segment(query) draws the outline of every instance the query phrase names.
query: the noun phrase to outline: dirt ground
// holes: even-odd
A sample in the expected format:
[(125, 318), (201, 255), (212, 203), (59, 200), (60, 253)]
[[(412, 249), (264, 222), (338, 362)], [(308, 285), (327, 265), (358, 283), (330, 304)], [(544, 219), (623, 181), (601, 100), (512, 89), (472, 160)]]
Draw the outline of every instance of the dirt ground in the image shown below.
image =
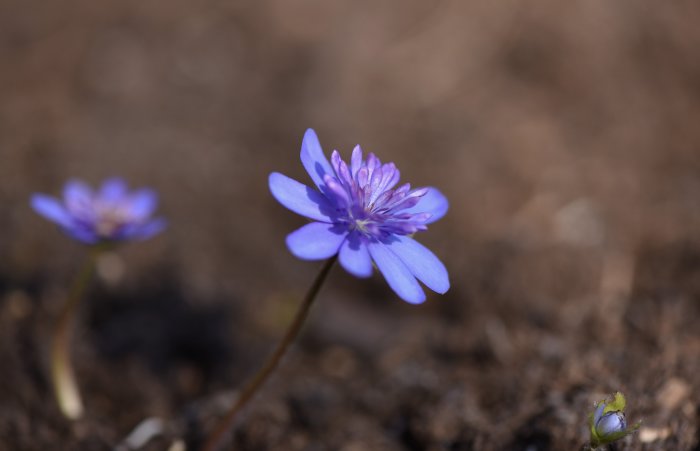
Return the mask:
[[(451, 200), (450, 214), (416, 237), (443, 259), (451, 275), (452, 290), (417, 307), (399, 301), (379, 275), (361, 281), (335, 267), (295, 348), (238, 424), (229, 450), (339, 451), (579, 450), (587, 438), (587, 416), (595, 402), (618, 390), (628, 397), (628, 420), (643, 422), (639, 432), (618, 443), (617, 450), (700, 450), (700, 3), (689, 1), (455, 1), (184, 1), (126, 0), (122, 2), (1, 0), (0, 13), (0, 450), (129, 450), (120, 444), (147, 418), (161, 431), (138, 450), (196, 450), (243, 383), (259, 366), (282, 333), (320, 264), (296, 260), (284, 247), (284, 237), (304, 221), (275, 202), (267, 190), (267, 174), (276, 170), (307, 182), (297, 155), (304, 129), (315, 128), (327, 153), (337, 147), (346, 158), (355, 143), (398, 165), (406, 182), (439, 187)], [(59, 415), (46, 373), (50, 329), (85, 251), (31, 211), (27, 202), (33, 191), (58, 194), (66, 178), (80, 177), (94, 184), (112, 174), (158, 190), (169, 230), (151, 241), (125, 246), (104, 258), (82, 309), (73, 354), (87, 409), (86, 418), (71, 424)]]

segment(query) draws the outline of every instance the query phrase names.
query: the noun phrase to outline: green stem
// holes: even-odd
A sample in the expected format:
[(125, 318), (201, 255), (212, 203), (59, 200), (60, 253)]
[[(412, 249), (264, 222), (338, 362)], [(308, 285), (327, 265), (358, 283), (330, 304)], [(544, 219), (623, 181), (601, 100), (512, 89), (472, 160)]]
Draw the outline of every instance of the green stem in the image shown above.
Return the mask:
[(94, 246), (90, 251), (81, 269), (74, 279), (67, 299), (60, 312), (52, 338), (51, 353), (51, 377), (56, 398), (60, 409), (64, 416), (71, 420), (75, 420), (81, 417), (83, 413), (83, 406), (75, 378), (70, 356), (70, 346), (77, 309), (94, 271), (96, 262), (100, 249)]
[(298, 335), (313, 303), (337, 258), (336, 255), (327, 260), (311, 286), (284, 336), (262, 367), (245, 386), (234, 404), (221, 421), (214, 431), (208, 438), (201, 451), (217, 451), (222, 444), (221, 442), (233, 427), (238, 414), (254, 396), (274, 371), (290, 346)]

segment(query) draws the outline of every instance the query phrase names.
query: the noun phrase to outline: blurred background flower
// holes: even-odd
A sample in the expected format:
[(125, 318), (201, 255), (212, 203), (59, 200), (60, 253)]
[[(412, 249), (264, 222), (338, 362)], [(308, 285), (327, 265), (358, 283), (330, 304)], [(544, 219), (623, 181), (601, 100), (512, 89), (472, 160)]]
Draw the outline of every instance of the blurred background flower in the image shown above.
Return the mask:
[(155, 219), (150, 218), (157, 206), (157, 194), (148, 188), (129, 192), (125, 181), (119, 178), (112, 178), (103, 182), (99, 190), (94, 191), (82, 181), (71, 180), (64, 186), (63, 202), (53, 197), (42, 194), (34, 194), (31, 199), (31, 206), (39, 214), (60, 226), (62, 230), (75, 239), (86, 244), (111, 243), (132, 240), (145, 240), (159, 233), (166, 226), (163, 218)]

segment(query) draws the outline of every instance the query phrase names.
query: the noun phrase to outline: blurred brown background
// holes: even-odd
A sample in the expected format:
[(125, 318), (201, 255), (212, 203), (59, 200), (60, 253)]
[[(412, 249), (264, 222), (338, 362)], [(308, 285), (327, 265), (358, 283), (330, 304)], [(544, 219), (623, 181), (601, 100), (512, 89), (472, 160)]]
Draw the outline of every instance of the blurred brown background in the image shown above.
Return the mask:
[[(307, 181), (297, 154), (305, 128), (315, 128), (327, 153), (336, 148), (346, 157), (356, 143), (399, 166), (406, 182), (438, 186), (452, 201), (448, 216), (417, 237), (443, 259), (451, 273), (452, 290), (418, 307), (402, 304), (379, 277), (358, 281), (338, 268), (325, 288), (300, 344), (249, 412), (233, 439), (239, 450), (575, 450), (587, 437), (586, 416), (593, 402), (618, 389), (628, 395), (630, 421), (644, 419), (643, 429), (617, 449), (698, 450), (700, 247), (700, 4), (689, 1), (344, 1), (192, 1), (52, 2), (6, 0), (0, 1), (0, 348), (0, 449), (112, 449), (145, 417), (165, 418), (170, 426), (142, 449), (165, 449), (180, 438), (193, 450), (237, 385), (253, 373), (281, 332), (319, 265), (295, 260), (284, 247), (284, 236), (304, 222), (270, 197), (266, 177), (273, 170)], [(66, 178), (77, 177), (96, 183), (110, 175), (122, 175), (135, 186), (152, 186), (161, 193), (161, 212), (171, 223), (166, 233), (150, 242), (126, 247), (105, 261), (85, 309), (75, 355), (90, 417), (73, 426), (63, 422), (53, 404), (45, 373), (46, 339), (67, 284), (84, 251), (28, 209), (28, 197), (36, 191), (58, 194)]]

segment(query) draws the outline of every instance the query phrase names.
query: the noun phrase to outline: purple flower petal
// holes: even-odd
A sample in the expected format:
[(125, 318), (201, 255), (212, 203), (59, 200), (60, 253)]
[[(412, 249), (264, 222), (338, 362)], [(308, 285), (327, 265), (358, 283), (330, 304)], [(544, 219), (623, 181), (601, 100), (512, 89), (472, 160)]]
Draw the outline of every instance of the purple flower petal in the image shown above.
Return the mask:
[(161, 218), (159, 218), (146, 223), (132, 227), (123, 232), (123, 239), (147, 240), (161, 232), (167, 225), (167, 221)]
[(593, 418), (593, 422), (595, 425), (599, 421), (603, 414), (603, 412), (606, 406), (606, 402), (600, 401), (596, 407)]
[(78, 225), (72, 227), (64, 228), (64, 232), (73, 238), (83, 243), (88, 244), (94, 244), (100, 241), (100, 237), (96, 235), (92, 229), (88, 228)]
[(92, 208), (92, 204), (93, 192), (89, 186), (83, 182), (78, 180), (69, 180), (64, 187), (64, 202), (68, 211), (72, 214), (82, 216), (91, 212)]
[(320, 189), (324, 188), (324, 183), (323, 179), (326, 174), (333, 176), (334, 172), (328, 160), (324, 154), (316, 134), (313, 129), (308, 129), (305, 133), (302, 143), (301, 151), (300, 155), (302, 163), (316, 185)]
[(373, 269), (369, 252), (365, 243), (362, 241), (357, 233), (351, 233), (341, 246), (339, 254), (339, 261), (343, 268), (355, 276), (363, 278), (371, 276)]
[(71, 217), (61, 203), (53, 197), (40, 194), (34, 194), (31, 199), (31, 207), (39, 214), (63, 227), (69, 227), (71, 223)]
[(330, 214), (333, 209), (327, 199), (317, 191), (306, 186), (280, 173), (272, 173), (269, 177), (269, 187), (273, 197), (283, 205), (296, 213), (312, 219), (324, 222), (331, 222)]
[(331, 224), (318, 222), (312, 222), (289, 234), (286, 239), (287, 246), (292, 253), (299, 258), (310, 260), (318, 260), (328, 258), (336, 254), (347, 235), (347, 231), (342, 228)]
[(448, 273), (445, 267), (439, 259), (427, 248), (415, 240), (407, 236), (399, 235), (394, 235), (391, 240), (387, 245), (392, 252), (397, 255), (415, 277), (425, 284), (429, 288), (438, 293), (443, 294), (449, 289), (450, 285)]
[(130, 194), (126, 201), (128, 206), (128, 210), (132, 220), (137, 221), (142, 221), (151, 216), (157, 207), (158, 199), (156, 192), (150, 189), (141, 189)]
[(446, 197), (438, 190), (436, 188), (430, 187), (427, 193), (421, 197), (418, 203), (414, 206), (404, 211), (412, 214), (423, 213), (430, 213), (431, 215), (429, 219), (424, 223), (429, 224), (438, 220), (444, 216), (447, 212), (449, 207), (449, 203)]
[(114, 177), (109, 179), (105, 180), (102, 185), (99, 192), (99, 198), (106, 201), (113, 202), (119, 201), (121, 199), (126, 195), (127, 191), (127, 184), (123, 179)]
[(358, 145), (356, 145), (352, 152), (351, 159), (351, 173), (354, 178), (356, 176), (358, 171), (362, 166), (363, 154), (361, 147)]
[(425, 294), (416, 279), (402, 260), (381, 242), (368, 242), (369, 253), (389, 285), (396, 293), (400, 297), (407, 302), (414, 304), (419, 304), (425, 301)]
[(348, 206), (352, 205), (352, 200), (351, 196), (342, 184), (338, 182), (336, 178), (326, 175), (324, 178), (325, 186), (325, 190), (326, 194), (330, 194), (335, 201), (337, 205), (343, 208), (347, 208)]

